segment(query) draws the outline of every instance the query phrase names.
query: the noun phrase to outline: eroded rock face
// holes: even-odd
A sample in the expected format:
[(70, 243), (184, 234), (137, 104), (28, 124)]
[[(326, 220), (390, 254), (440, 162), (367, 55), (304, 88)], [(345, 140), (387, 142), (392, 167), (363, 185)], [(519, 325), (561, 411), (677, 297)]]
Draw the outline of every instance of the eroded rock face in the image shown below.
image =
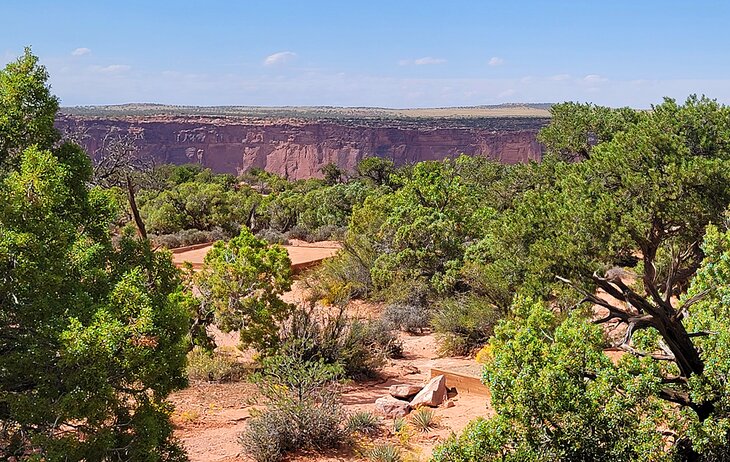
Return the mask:
[(321, 176), (319, 171), (326, 163), (332, 163), (350, 172), (361, 159), (371, 156), (390, 158), (398, 165), (427, 160), (438, 160), (462, 154), (486, 156), (507, 163), (523, 162), (541, 159), (542, 149), (536, 139), (537, 130), (546, 123), (546, 119), (496, 119), (471, 126), (440, 126), (439, 121), (400, 125), (396, 122), (359, 124), (352, 121), (340, 123), (333, 121), (282, 121), (211, 118), (188, 118), (169, 116), (126, 118), (109, 118), (60, 115), (56, 127), (76, 140), (93, 156), (102, 146), (103, 140), (111, 134), (130, 134), (136, 138), (143, 153), (153, 156), (158, 163), (198, 163), (216, 172), (236, 174), (257, 167), (293, 180)]

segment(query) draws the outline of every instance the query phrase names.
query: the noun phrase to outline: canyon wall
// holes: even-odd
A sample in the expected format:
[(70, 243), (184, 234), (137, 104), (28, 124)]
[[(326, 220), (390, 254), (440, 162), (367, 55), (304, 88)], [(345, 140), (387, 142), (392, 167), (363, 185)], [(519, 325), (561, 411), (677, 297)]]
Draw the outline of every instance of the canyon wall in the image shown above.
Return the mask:
[(387, 121), (360, 123), (353, 121), (252, 120), (205, 117), (179, 117), (175, 116), (107, 118), (61, 114), (57, 120), (57, 126), (64, 135), (82, 144), (92, 157), (103, 149), (104, 140), (122, 133), (135, 137), (142, 153), (154, 157), (157, 163), (198, 163), (215, 171), (235, 174), (257, 167), (294, 180), (320, 176), (320, 168), (330, 162), (350, 172), (363, 157), (375, 156), (392, 159), (397, 165), (426, 160), (437, 160), (462, 154), (486, 156), (507, 163), (513, 163), (541, 159), (542, 149), (536, 139), (537, 131), (548, 121), (540, 118), (504, 118), (463, 124), (432, 121), (407, 122)]

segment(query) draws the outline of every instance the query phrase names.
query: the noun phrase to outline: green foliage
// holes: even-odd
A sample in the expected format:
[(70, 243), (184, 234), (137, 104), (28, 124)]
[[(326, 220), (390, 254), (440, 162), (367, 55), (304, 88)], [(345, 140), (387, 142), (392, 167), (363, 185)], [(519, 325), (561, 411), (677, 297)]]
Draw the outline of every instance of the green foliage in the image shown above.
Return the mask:
[[(730, 201), (728, 170), (730, 159), (730, 110), (704, 98), (690, 97), (682, 106), (668, 99), (648, 113), (620, 114), (617, 122), (580, 156), (588, 158), (581, 163), (564, 163), (548, 158), (545, 164), (523, 167), (538, 180), (489, 220), (484, 237), (468, 250), (463, 274), (471, 286), (501, 307), (517, 292), (549, 300), (554, 311), (520, 298), (512, 310), (516, 316), (501, 323), (489, 348), (493, 357), (486, 374), (497, 416), (466, 432), (479, 431), (443, 447), (436, 460), (661, 460), (671, 458), (705, 460), (725, 457), (728, 433), (722, 382), (712, 377), (722, 369), (723, 347), (710, 332), (725, 332), (723, 313), (700, 314), (718, 307), (718, 298), (705, 305), (696, 299), (704, 290), (723, 285), (722, 279), (698, 281), (707, 274), (704, 266), (694, 283), (692, 277), (704, 257), (718, 258), (721, 239), (710, 229), (705, 247), (698, 246), (708, 224), (721, 222)], [(601, 327), (592, 325), (589, 317), (573, 307), (581, 297), (610, 308), (609, 317), (631, 325), (621, 346), (635, 353), (615, 365), (601, 352), (606, 343)], [(594, 121), (579, 119), (577, 133), (596, 131)], [(596, 285), (622, 302), (618, 304), (594, 294)], [(569, 151), (581, 151), (568, 135), (562, 135)], [(571, 286), (558, 285), (555, 276), (572, 278)], [(554, 312), (572, 310), (565, 320)], [(671, 438), (659, 433), (658, 428), (673, 432)], [(550, 182), (539, 181), (540, 171)], [(615, 265), (634, 267), (631, 272)], [(704, 318), (705, 326), (693, 324)]]
[[(705, 364), (704, 375), (692, 377), (687, 385), (686, 389), (696, 402), (714, 402), (714, 414), (703, 422), (690, 412), (684, 415), (688, 435), (694, 449), (702, 455), (704, 460), (725, 460), (730, 454), (730, 390), (726, 379), (730, 373), (730, 257), (730, 232), (711, 226), (707, 231), (703, 246), (705, 257), (687, 292), (680, 303), (680, 307), (687, 310), (686, 326), (688, 331), (705, 333), (694, 340)], [(689, 301), (703, 293), (708, 293), (705, 298), (691, 305)]]
[[(255, 233), (277, 234), (309, 241), (324, 240), (341, 237), (348, 223), (353, 207), (363, 202), (374, 186), (366, 181), (355, 180), (344, 183), (340, 180), (327, 182), (315, 179), (291, 182), (272, 174), (255, 170), (242, 175), (237, 182), (231, 175), (215, 174), (196, 165), (158, 167), (153, 173), (151, 184), (139, 194), (140, 210), (150, 232), (157, 236), (175, 235), (184, 230), (197, 230), (202, 232), (221, 231), (226, 238), (238, 233), (242, 227), (248, 227)], [(173, 242), (172, 237), (161, 237), (169, 243)]]
[(669, 460), (672, 450), (667, 450), (659, 428), (667, 424), (665, 412), (670, 408), (654, 397), (660, 385), (658, 378), (652, 374), (634, 375), (632, 371), (652, 361), (627, 358), (616, 367), (603, 352), (603, 334), (600, 327), (587, 323), (581, 312), (573, 312), (563, 320), (539, 303), (529, 300), (519, 300), (514, 308), (516, 319), (501, 322), (492, 341), (492, 361), (487, 364), (484, 378), (492, 393), (492, 404), (497, 414), (494, 418), (473, 424), (458, 441), (452, 440), (435, 453), (435, 461), (520, 460)]
[(406, 332), (416, 334), (420, 334), (430, 326), (430, 312), (427, 307), (420, 305), (411, 305), (391, 304), (386, 306), (382, 316), (383, 321), (389, 325)]
[(148, 243), (123, 234), (113, 246), (108, 230), (117, 213), (111, 193), (87, 187), (92, 175), (89, 159), (77, 146), (65, 144), (49, 150), (51, 142), (59, 137), (51, 128), (57, 102), (48, 93), (45, 70), (37, 66), (37, 59), (28, 53), (0, 74), (0, 123), (7, 124), (0, 132), (3, 155), (12, 158), (0, 175), (0, 379), (0, 458), (20, 458), (31, 453), (40, 460), (184, 460), (184, 456), (174, 438), (169, 420), (170, 406), (165, 400), (169, 393), (185, 384), (184, 369), (188, 320), (180, 277), (167, 252), (154, 252)]
[(409, 415), (411, 425), (417, 430), (424, 433), (430, 432), (432, 428), (436, 427), (435, 423), (433, 411), (425, 407), (422, 407), (412, 412), (410, 416)]
[(224, 382), (241, 380), (245, 376), (246, 372), (245, 368), (233, 358), (225, 354), (209, 351), (199, 346), (195, 346), (187, 355), (187, 363), (186, 370), (188, 378), (192, 381)]
[(345, 175), (345, 174), (336, 164), (332, 163), (328, 163), (323, 166), (320, 171), (324, 177), (324, 180), (327, 185), (334, 185), (340, 183)]
[(370, 181), (374, 184), (380, 186), (393, 186), (390, 180), (390, 176), (395, 172), (395, 167), (393, 161), (389, 159), (385, 159), (378, 157), (366, 157), (357, 164), (356, 171), (357, 175), (362, 178)]
[(291, 355), (278, 355), (264, 359), (263, 372), (257, 376), (256, 381), (262, 394), (270, 401), (262, 412), (251, 419), (247, 428), (240, 436), (239, 440), (246, 452), (258, 462), (276, 462), (288, 453), (301, 449), (307, 449), (321, 451), (337, 447), (347, 440), (348, 433), (345, 424), (345, 417), (337, 396), (330, 388), (343, 371), (336, 366), (328, 365), (321, 361), (313, 362), (305, 361), (301, 356)]
[(379, 444), (368, 450), (366, 456), (369, 462), (401, 462), (403, 459), (401, 450), (397, 446), (387, 443), (385, 444)]
[(629, 108), (615, 109), (588, 104), (568, 102), (551, 105), (551, 123), (540, 132), (538, 139), (545, 146), (547, 151), (567, 161), (588, 159), (595, 145), (609, 141), (619, 132), (627, 129), (630, 124), (635, 123), (640, 119), (641, 114)]
[(285, 319), (292, 311), (292, 306), (282, 300), (280, 296), (291, 288), (291, 264), (286, 250), (278, 245), (270, 246), (264, 241), (255, 237), (248, 228), (243, 228), (238, 236), (227, 242), (217, 241), (205, 257), (203, 269), (197, 274), (196, 281), (204, 300), (209, 301), (215, 311), (215, 324), (225, 332), (239, 331), (242, 346), (251, 346), (261, 351), (271, 350), (277, 348), (279, 323)]
[(389, 327), (378, 321), (364, 321), (349, 318), (342, 309), (332, 314), (316, 315), (314, 309), (299, 308), (295, 311), (285, 324), (280, 333), (280, 354), (289, 354), (299, 356), (308, 361), (320, 361), (341, 367), (347, 377), (356, 378), (374, 376), (387, 358), (401, 357), (402, 353), (402, 345)]
[(26, 149), (34, 145), (41, 149), (50, 149), (60, 137), (54, 126), (55, 115), (59, 108), (58, 99), (51, 94), (49, 85), (47, 83), (49, 77), (45, 67), (38, 64), (38, 58), (32, 54), (30, 48), (26, 48), (23, 55), (0, 71), (0, 169), (4, 170), (10, 167), (17, 167), (20, 154)]
[(229, 232), (236, 231), (247, 219), (253, 206), (254, 200), (247, 190), (235, 191), (218, 182), (203, 181), (198, 178), (210, 171), (202, 171), (194, 180), (172, 185), (161, 192), (147, 191), (139, 196), (140, 209), (150, 232), (156, 234), (171, 234), (182, 230), (193, 229), (204, 231), (209, 231), (217, 227)]
[(501, 312), (486, 299), (475, 295), (464, 295), (446, 299), (440, 302), (432, 317), (432, 326), (439, 341), (439, 351), (446, 355), (460, 355), (465, 356), (470, 355), (486, 344), (493, 333), (494, 327), (501, 316)]
[(381, 425), (381, 421), (379, 417), (370, 412), (364, 411), (358, 411), (348, 417), (347, 422), (347, 428), (350, 433), (358, 433), (363, 435), (372, 436), (379, 433)]

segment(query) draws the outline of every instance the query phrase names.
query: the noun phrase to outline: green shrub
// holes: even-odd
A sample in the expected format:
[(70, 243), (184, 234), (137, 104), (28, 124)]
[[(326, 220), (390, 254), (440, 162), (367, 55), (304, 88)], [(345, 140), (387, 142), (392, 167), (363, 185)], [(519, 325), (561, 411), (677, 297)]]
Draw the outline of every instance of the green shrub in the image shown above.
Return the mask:
[(307, 361), (296, 355), (279, 355), (265, 358), (263, 362), (263, 372), (255, 376), (255, 382), (259, 385), (260, 393), (269, 400), (267, 407), (250, 420), (247, 428), (239, 437), (239, 442), (250, 456), (258, 462), (276, 462), (288, 453), (303, 449), (322, 451), (338, 447), (348, 440), (349, 433), (345, 423), (345, 416), (337, 395), (331, 388), (342, 372), (340, 367), (326, 364), (322, 361)]
[(286, 235), (278, 231), (268, 228), (256, 233), (256, 237), (264, 240), (270, 244), (277, 244), (284, 245), (288, 244), (288, 240)]
[(347, 428), (350, 433), (357, 433), (370, 436), (379, 433), (381, 425), (381, 422), (379, 417), (370, 412), (361, 411), (350, 415), (347, 421)]
[(419, 334), (429, 327), (430, 317), (429, 310), (423, 305), (390, 304), (385, 307), (382, 318), (384, 322), (397, 329), (410, 333)]
[(440, 343), (439, 349), (442, 354), (453, 355), (470, 355), (482, 346), (486, 344), (493, 333), (495, 325), (501, 316), (500, 311), (485, 299), (471, 295), (449, 298), (441, 302), (432, 319), (432, 326)]
[(430, 431), (435, 425), (434, 415), (433, 411), (425, 407), (421, 407), (415, 411), (410, 415), (410, 421), (412, 426), (419, 431), (425, 433)]
[(401, 451), (397, 446), (387, 443), (389, 444), (381, 444), (374, 447), (367, 452), (367, 459), (371, 462), (400, 462), (403, 460)]
[(394, 419), (393, 424), (393, 432), (397, 434), (398, 433), (402, 431), (406, 426), (407, 424), (407, 420), (403, 417), (399, 417)]
[(216, 229), (209, 231), (204, 231), (192, 229), (188, 229), (171, 234), (151, 235), (150, 238), (154, 245), (164, 247), (170, 249), (204, 243), (214, 242), (231, 236), (220, 229)]
[(342, 249), (334, 257), (324, 260), (321, 265), (309, 272), (305, 277), (305, 284), (309, 290), (311, 300), (322, 301), (326, 304), (344, 304), (353, 298), (365, 298), (370, 294), (372, 283), (370, 276), (370, 270), (356, 254), (346, 249)]
[(402, 356), (402, 345), (389, 327), (380, 321), (363, 321), (347, 317), (343, 308), (333, 314), (324, 314), (317, 316), (312, 306), (297, 309), (286, 323), (280, 334), (280, 354), (300, 354), (307, 361), (323, 361), (328, 364), (337, 364), (341, 366), (346, 376), (353, 378), (373, 376), (386, 359)]
[(324, 225), (314, 230), (311, 236), (313, 238), (313, 242), (325, 241), (330, 240), (343, 240), (346, 232), (346, 227), (344, 227), (333, 225)]
[(247, 373), (246, 368), (234, 359), (224, 354), (207, 351), (199, 346), (195, 346), (187, 355), (187, 373), (189, 380), (194, 381), (223, 382), (241, 380)]

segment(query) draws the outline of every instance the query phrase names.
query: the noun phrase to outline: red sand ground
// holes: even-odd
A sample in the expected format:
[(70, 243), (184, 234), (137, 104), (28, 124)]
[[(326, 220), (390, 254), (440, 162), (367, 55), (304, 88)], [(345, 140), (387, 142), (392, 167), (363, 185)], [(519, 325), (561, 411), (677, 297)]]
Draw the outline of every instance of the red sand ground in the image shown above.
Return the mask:
[[(241, 452), (238, 436), (244, 429), (251, 410), (256, 407), (257, 388), (248, 382), (218, 384), (212, 383), (194, 383), (188, 388), (173, 394), (170, 399), (176, 408), (173, 418), (178, 436), (186, 449), (192, 462), (229, 462), (250, 461)], [(430, 377), (431, 368), (458, 370), (478, 370), (478, 365), (469, 358), (438, 358), (434, 335), (416, 336), (401, 334), (404, 350), (404, 358), (390, 361), (381, 371), (381, 379), (365, 382), (353, 382), (343, 388), (342, 401), (347, 412), (352, 413), (361, 410), (374, 411), (374, 400), (387, 394), (390, 384), (424, 384)], [(454, 407), (433, 409), (439, 425), (433, 432), (413, 435), (410, 442), (414, 456), (422, 460), (427, 460), (434, 446), (454, 432), (459, 432), (473, 419), (491, 414), (487, 396), (462, 393), (453, 398)], [(294, 264), (332, 256), (340, 246), (336, 242), (323, 242), (311, 244), (296, 240), (287, 249)], [(286, 460), (304, 462), (326, 462), (363, 460), (351, 452), (342, 453), (299, 455)], [(356, 300), (349, 308), (351, 315), (362, 318), (370, 318), (378, 315), (382, 307)], [(210, 332), (215, 336), (218, 347), (230, 350), (238, 345), (238, 336), (236, 332), (227, 334), (213, 328)], [(201, 262), (210, 246), (172, 255), (176, 263), (183, 261)], [(282, 297), (286, 302), (299, 303), (304, 298), (304, 290), (300, 281), (295, 281), (293, 289)], [(392, 420), (383, 418), (383, 440), (398, 441), (386, 431), (392, 426)], [(244, 358), (251, 356), (242, 352)]]
[[(324, 241), (312, 243), (308, 243), (304, 241), (292, 240), (289, 245), (284, 246), (288, 253), (295, 271), (301, 267), (307, 267), (335, 254), (340, 247), (339, 243), (332, 241)], [(192, 245), (190, 250), (180, 251), (174, 251), (173, 256), (173, 261), (176, 265), (180, 265), (184, 262), (191, 262), (194, 268), (199, 268), (202, 264), (206, 254), (210, 249), (212, 245), (208, 245), (198, 248)]]
[[(182, 441), (192, 462), (249, 461), (241, 452), (241, 447), (237, 441), (238, 434), (244, 430), (257, 395), (255, 386), (245, 382), (219, 384), (197, 383), (172, 395), (171, 400), (177, 408), (173, 416), (177, 435)], [(439, 359), (435, 353), (435, 338), (431, 335), (413, 336), (403, 334), (404, 358), (391, 361), (381, 372), (382, 376), (379, 380), (349, 384), (343, 390), (342, 401), (348, 413), (361, 410), (374, 411), (374, 400), (387, 394), (389, 385), (398, 383), (421, 384), (428, 380), (431, 367), (474, 367), (474, 360), (459, 358)], [(440, 407), (433, 410), (438, 420), (438, 428), (429, 433), (414, 435), (411, 440), (413, 452), (423, 460), (427, 460), (435, 445), (447, 438), (451, 432), (459, 432), (473, 419), (491, 414), (486, 397), (481, 395), (461, 394), (452, 399), (456, 406), (449, 408)], [(351, 453), (320, 455), (301, 455), (290, 460), (305, 462), (346, 461), (363, 460)], [(383, 418), (383, 429), (392, 428), (392, 420)], [(380, 439), (388, 439), (387, 430)], [(397, 442), (393, 437), (390, 441)]]

